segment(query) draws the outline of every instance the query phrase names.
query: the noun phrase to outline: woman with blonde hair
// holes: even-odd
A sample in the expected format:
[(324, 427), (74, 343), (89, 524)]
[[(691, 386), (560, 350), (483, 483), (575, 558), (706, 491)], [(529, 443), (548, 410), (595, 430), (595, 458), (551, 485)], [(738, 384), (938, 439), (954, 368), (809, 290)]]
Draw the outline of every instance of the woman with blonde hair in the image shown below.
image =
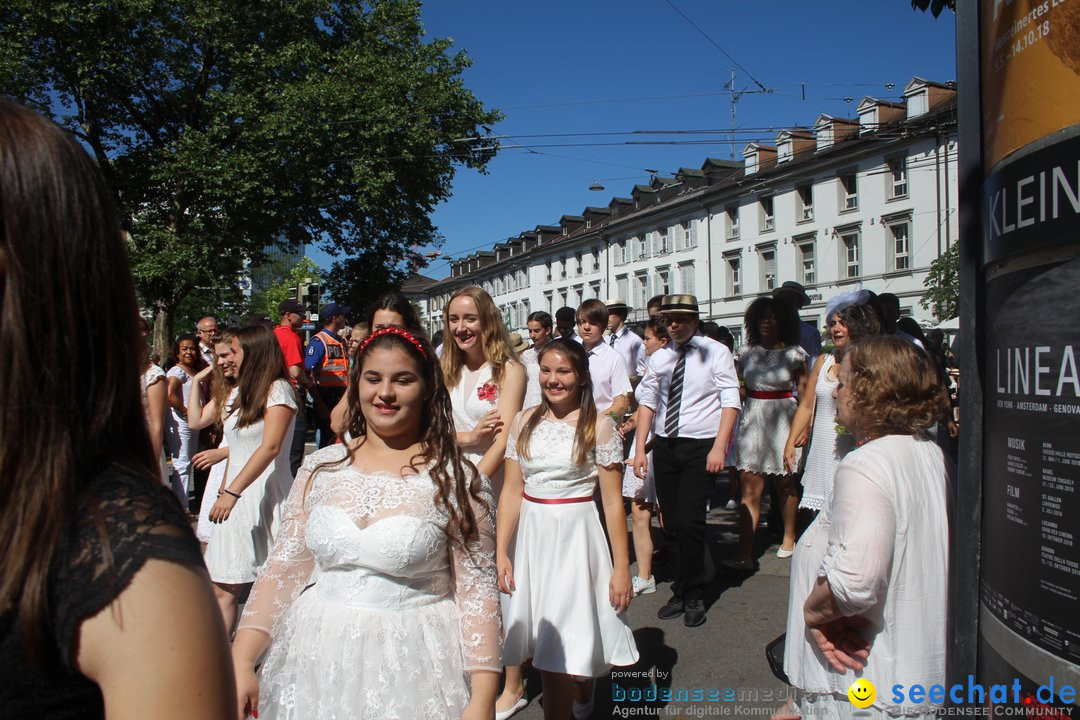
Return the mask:
[[(887, 678), (898, 687), (944, 685), (947, 629), (948, 529), (947, 467), (942, 451), (924, 432), (938, 420), (941, 404), (940, 387), (930, 358), (907, 339), (881, 335), (850, 344), (842, 361), (836, 393), (836, 419), (851, 430), (857, 445), (838, 466), (831, 501), (797, 542), (792, 564), (784, 668), (794, 689), (793, 703), (786, 711), (805, 717), (848, 718), (853, 712), (846, 692), (856, 677)], [(871, 706), (858, 712), (869, 717), (936, 717), (941, 705), (932, 698), (879, 693)]]
[[(0, 405), (0, 621), (0, 714), (7, 718), (137, 718), (226, 720), (236, 713), (227, 642), (196, 541), (176, 497), (163, 487), (143, 408), (138, 377), (147, 369), (140, 361), (136, 298), (128, 265), (126, 243), (112, 195), (95, 163), (75, 140), (50, 121), (11, 102), (0, 100)], [(104, 341), (72, 363), (69, 345), (71, 328), (92, 328)]]
[(465, 451), (466, 458), (475, 464), (480, 472), (490, 478), (497, 498), (501, 488), (503, 457), (506, 445), (506, 425), (521, 409), (525, 395), (526, 372), (510, 345), (509, 334), (496, 306), (486, 291), (476, 286), (462, 288), (451, 299), (444, 311), (445, 332), (451, 339), (445, 344), (441, 361), (445, 383), (450, 392), (454, 410), (454, 420), (459, 443)]

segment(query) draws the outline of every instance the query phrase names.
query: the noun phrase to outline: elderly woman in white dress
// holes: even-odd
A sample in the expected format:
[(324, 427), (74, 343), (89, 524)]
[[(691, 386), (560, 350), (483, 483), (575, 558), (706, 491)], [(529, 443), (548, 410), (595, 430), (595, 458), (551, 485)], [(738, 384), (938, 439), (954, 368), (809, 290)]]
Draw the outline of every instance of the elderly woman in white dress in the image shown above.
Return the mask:
[[(940, 415), (940, 393), (929, 356), (909, 342), (889, 335), (867, 339), (849, 347), (842, 363), (836, 395), (838, 420), (852, 431), (858, 445), (838, 467), (832, 501), (797, 542), (792, 568), (784, 668), (795, 690), (792, 704), (785, 710), (806, 717), (849, 718), (855, 712), (846, 691), (859, 676), (906, 686), (944, 684), (948, 561), (947, 472), (943, 453), (924, 433)], [(891, 693), (879, 692), (870, 706), (858, 714), (870, 717), (935, 717), (939, 706), (932, 701), (895, 703)]]

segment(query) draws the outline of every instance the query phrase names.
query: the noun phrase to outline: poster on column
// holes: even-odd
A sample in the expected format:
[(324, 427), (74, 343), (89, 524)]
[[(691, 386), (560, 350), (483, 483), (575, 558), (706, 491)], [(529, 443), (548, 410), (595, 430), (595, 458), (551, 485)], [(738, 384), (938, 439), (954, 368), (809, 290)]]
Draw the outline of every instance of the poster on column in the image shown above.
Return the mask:
[(1077, 310), (1077, 289), (1080, 285), (1080, 253), (1069, 258), (1043, 265), (1030, 265), (987, 279), (987, 306), (991, 309), (984, 364), (987, 401), (984, 405), (983, 575), (981, 592), (983, 607), (1021, 638), (1070, 663), (1080, 663), (1080, 615), (1077, 611), (1080, 582), (1080, 400), (1080, 314)]
[(1006, 156), (1032, 142), (1080, 122), (1080, 104), (1073, 100), (1080, 95), (1080, 0), (988, 0), (980, 4), (980, 21), (982, 118), (984, 138), (984, 165), (989, 173)]

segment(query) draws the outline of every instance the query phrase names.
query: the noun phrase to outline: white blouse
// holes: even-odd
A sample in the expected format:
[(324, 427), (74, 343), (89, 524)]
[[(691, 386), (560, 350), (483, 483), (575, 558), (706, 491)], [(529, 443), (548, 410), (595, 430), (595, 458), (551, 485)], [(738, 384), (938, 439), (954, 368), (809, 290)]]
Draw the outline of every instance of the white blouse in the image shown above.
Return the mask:
[[(928, 686), (945, 683), (946, 620), (948, 574), (947, 470), (941, 449), (929, 439), (889, 434), (849, 453), (837, 470), (832, 501), (797, 542), (792, 565), (784, 668), (793, 686), (808, 694), (811, 702), (847, 701), (847, 688), (859, 677), (896, 684)], [(818, 577), (826, 577), (837, 605), (844, 616), (861, 616), (871, 623), (865, 634), (872, 643), (864, 671), (839, 673), (831, 669), (815, 646), (804, 623), (803, 605)], [(872, 706), (890, 715), (932, 714), (935, 704), (893, 706), (890, 692), (881, 691)]]

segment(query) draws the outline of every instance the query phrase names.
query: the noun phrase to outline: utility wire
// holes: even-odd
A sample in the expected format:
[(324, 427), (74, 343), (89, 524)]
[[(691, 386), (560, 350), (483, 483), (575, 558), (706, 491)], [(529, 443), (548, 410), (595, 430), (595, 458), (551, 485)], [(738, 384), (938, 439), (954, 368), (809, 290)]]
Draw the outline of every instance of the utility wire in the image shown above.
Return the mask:
[(739, 63), (715, 41), (701, 28), (686, 15), (670, 0), (663, 1), (682, 17), (726, 57), (749, 77), (759, 88), (764, 93), (773, 92), (767, 88), (744, 67)]

